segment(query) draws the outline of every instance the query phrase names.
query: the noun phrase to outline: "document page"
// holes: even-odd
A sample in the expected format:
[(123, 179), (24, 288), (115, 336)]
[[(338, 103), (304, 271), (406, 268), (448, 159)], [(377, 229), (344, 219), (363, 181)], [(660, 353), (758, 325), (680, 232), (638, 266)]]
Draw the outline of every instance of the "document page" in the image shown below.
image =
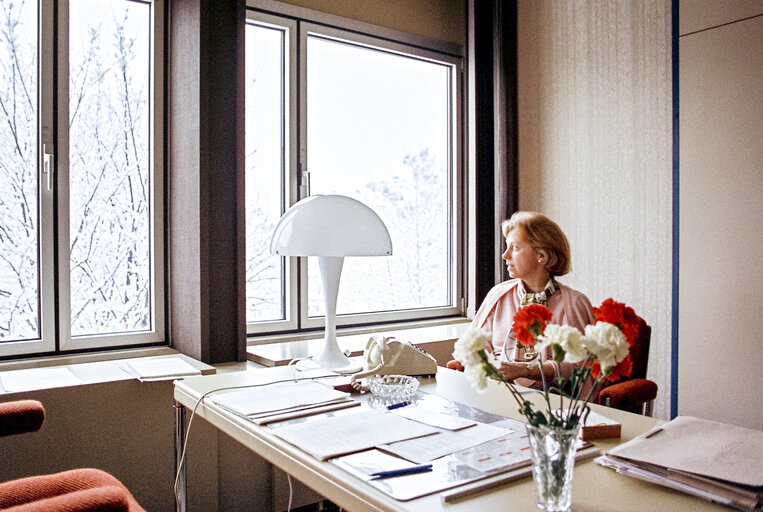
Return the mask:
[(122, 369), (131, 375), (143, 381), (169, 380), (181, 377), (201, 375), (201, 371), (180, 357), (162, 357), (140, 358), (129, 361)]
[(349, 399), (348, 393), (338, 391), (326, 385), (309, 380), (278, 383), (248, 388), (233, 392), (225, 393), (213, 396), (212, 400), (220, 406), (243, 416), (254, 416), (295, 410), (321, 404), (326, 404)]
[(414, 405), (410, 405), (396, 409), (394, 409), (394, 413), (409, 419), (448, 430), (458, 430), (476, 425), (476, 421), (469, 419), (460, 417), (453, 414), (448, 414), (431, 411)]
[(356, 452), (396, 441), (424, 436), (437, 432), (436, 428), (409, 420), (385, 411), (371, 410), (370, 411), (344, 415), (302, 423), (293, 424), (273, 429), (273, 433), (277, 436), (322, 460), (337, 456)]
[(432, 462), (433, 470), (392, 478), (371, 480), (371, 472), (410, 467), (410, 463), (391, 455), (375, 450), (371, 450), (332, 459), (330, 462), (381, 491), (400, 501), (405, 501), (436, 492), (461, 485), (488, 476), (447, 457)]
[(438, 458), (485, 442), (509, 434), (511, 430), (481, 423), (456, 431), (440, 430), (434, 435), (381, 445), (379, 449), (396, 455), (412, 462), (421, 463), (430, 461)]
[(5, 392), (19, 392), (57, 387), (61, 387), (77, 385), (83, 382), (71, 372), (68, 368), (62, 367), (56, 367), (54, 368), (46, 368), (15, 370), (3, 372), (1, 377), (2, 381), (2, 386)]

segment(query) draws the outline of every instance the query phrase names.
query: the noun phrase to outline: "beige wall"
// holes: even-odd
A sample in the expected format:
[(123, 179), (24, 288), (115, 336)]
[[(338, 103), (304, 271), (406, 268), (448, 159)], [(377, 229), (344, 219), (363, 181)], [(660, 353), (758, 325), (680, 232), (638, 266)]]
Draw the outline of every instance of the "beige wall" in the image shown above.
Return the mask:
[(763, 408), (759, 397), (763, 379), (763, 317), (760, 313), (763, 279), (759, 265), (763, 251), (763, 76), (763, 5), (759, 0), (724, 1), (724, 9), (710, 9), (705, 1), (683, 1), (679, 4), (680, 204), (678, 414), (698, 416), (763, 430)]
[(519, 208), (540, 211), (555, 219), (570, 238), (573, 271), (561, 281), (587, 294), (595, 306), (608, 297), (627, 303), (653, 327), (649, 375), (660, 387), (654, 415), (666, 419), (670, 414), (672, 186), (672, 137), (670, 0), (557, 2), (518, 1), (519, 148)]
[(433, 39), (464, 46), (466, 42), (466, 0), (284, 0), (283, 2), (384, 27), (419, 35)]

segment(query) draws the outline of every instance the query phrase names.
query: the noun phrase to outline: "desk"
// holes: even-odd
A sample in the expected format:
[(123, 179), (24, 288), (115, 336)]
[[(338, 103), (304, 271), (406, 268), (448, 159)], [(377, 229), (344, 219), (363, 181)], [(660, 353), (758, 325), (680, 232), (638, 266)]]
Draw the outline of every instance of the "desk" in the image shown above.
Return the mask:
[[(341, 507), (350, 511), (437, 511), (514, 510), (521, 511), (536, 510), (535, 502), (536, 492), (533, 480), (529, 478), (500, 487), (480, 492), (462, 500), (443, 504), (439, 493), (404, 502), (395, 500), (328, 462), (322, 462), (272, 434), (268, 427), (260, 427), (205, 400), (195, 413), (274, 465), (280, 468)], [(716, 511), (728, 509), (687, 495), (620, 475), (589, 460), (577, 463), (573, 480), (573, 508), (576, 512), (611, 511)], [(511, 418), (522, 419), (508, 391), (499, 382), (492, 382), (485, 393), (480, 394), (471, 389), (461, 373), (439, 367), (436, 377), (421, 380), (420, 390), (443, 396), (462, 403)], [(203, 394), (222, 387), (260, 384), (291, 377), (296, 370), (292, 367), (278, 367), (259, 370), (189, 378), (176, 382), (174, 395), (178, 405), (192, 409)], [(609, 449), (650, 429), (658, 420), (593, 405), (594, 410), (622, 423), (622, 438), (595, 442), (602, 449)], [(177, 416), (181, 435), (184, 419), (182, 413)]]

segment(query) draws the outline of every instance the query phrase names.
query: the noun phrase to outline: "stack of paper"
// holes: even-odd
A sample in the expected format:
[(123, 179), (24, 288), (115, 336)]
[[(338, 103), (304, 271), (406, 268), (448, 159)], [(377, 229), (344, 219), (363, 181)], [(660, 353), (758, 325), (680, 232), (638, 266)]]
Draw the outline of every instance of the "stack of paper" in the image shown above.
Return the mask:
[(221, 394), (211, 398), (215, 403), (232, 412), (244, 416), (258, 424), (271, 423), (309, 414), (316, 414), (334, 409), (359, 405), (359, 403), (351, 399), (349, 393), (341, 392), (323, 384), (309, 380), (292, 381), (247, 388), (238, 391)]
[(138, 358), (131, 360), (122, 367), (123, 370), (142, 381), (151, 381), (170, 380), (183, 377), (201, 375), (201, 371), (178, 356), (173, 357), (162, 357)]
[(693, 494), (712, 501), (743, 510), (759, 510), (763, 497), (763, 432), (692, 417), (678, 417), (672, 421), (615, 448), (596, 460), (601, 464), (614, 469), (621, 473)]

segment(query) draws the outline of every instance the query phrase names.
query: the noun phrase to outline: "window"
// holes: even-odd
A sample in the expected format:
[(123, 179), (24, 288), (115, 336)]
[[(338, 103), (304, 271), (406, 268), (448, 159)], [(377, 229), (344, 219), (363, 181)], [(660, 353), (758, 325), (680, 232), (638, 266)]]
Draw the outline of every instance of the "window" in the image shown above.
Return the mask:
[(359, 199), (378, 213), (389, 229), (393, 245), (393, 256), (345, 259), (337, 305), (338, 326), (461, 315), (461, 219), (463, 194), (460, 188), (460, 57), (388, 39), (301, 20), (294, 20), (249, 10), (246, 34), (246, 139), (247, 315), (249, 333), (303, 330), (323, 326), (323, 303), (318, 264), (310, 258), (281, 258), (269, 254), (269, 241), (276, 223), (287, 207), (308, 194), (343, 194)]
[(162, 216), (161, 109), (153, 108), (161, 99), (161, 9), (161, 2), (126, 0), (0, 1), (0, 187), (0, 355), (79, 350), (160, 342), (164, 337)]

